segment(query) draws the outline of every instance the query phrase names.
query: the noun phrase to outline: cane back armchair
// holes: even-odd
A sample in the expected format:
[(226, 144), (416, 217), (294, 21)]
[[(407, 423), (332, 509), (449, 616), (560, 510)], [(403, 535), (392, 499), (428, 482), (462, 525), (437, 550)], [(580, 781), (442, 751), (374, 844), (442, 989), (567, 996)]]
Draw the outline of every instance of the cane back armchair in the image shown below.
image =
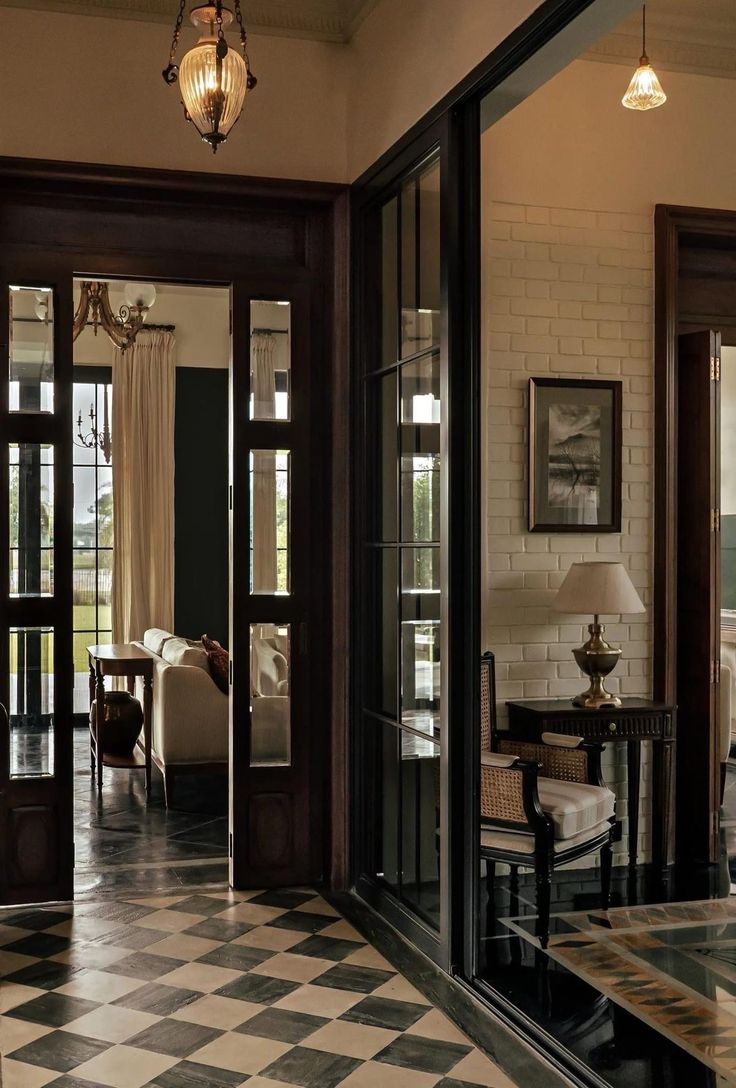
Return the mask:
[(535, 874), (537, 909), (536, 934), (544, 948), (549, 940), (551, 881), (554, 869), (594, 852), (600, 852), (601, 898), (603, 910), (609, 906), (613, 842), (618, 838), (620, 827), (615, 818), (615, 795), (604, 785), (601, 775), (601, 745), (564, 735), (544, 732), (541, 744), (511, 739), (496, 728), (495, 699), (495, 672), (493, 654), (487, 653), (481, 658), (481, 758), (480, 781), (481, 822), (481, 856), (486, 860), (489, 904), (494, 893), (495, 862), (509, 864), (513, 887), (520, 868), (532, 869)]

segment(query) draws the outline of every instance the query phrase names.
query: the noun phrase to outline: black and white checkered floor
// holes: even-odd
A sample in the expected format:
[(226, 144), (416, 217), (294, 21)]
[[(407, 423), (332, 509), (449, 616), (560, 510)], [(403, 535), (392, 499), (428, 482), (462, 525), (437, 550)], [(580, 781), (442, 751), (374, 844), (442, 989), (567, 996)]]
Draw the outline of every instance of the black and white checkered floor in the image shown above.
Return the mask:
[(141, 1088), (146, 1084), (162, 1088), (276, 1088), (290, 1084), (306, 1088), (514, 1088), (506, 1076), (319, 896), (309, 890), (257, 893), (220, 891), (145, 899), (87, 902), (54, 909), (20, 909), (0, 914), (0, 1045), (3, 1088), (38, 1088), (51, 1084), (64, 1088)]

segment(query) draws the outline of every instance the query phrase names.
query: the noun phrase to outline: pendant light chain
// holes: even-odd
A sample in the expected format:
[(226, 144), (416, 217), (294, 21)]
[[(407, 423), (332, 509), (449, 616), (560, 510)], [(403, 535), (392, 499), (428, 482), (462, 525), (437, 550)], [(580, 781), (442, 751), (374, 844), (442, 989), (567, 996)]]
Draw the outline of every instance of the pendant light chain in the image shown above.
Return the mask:
[(240, 2), (240, 0), (235, 0), (235, 15), (240, 31), (240, 38), (242, 51), (246, 66), (247, 74), (247, 84), (248, 90), (251, 90), (257, 85), (257, 78), (252, 74), (247, 49), (247, 32), (244, 23)]
[(172, 84), (176, 82), (178, 77), (178, 67), (175, 62), (176, 55), (181, 34), (181, 30), (185, 11), (186, 0), (180, 0), (169, 56), (169, 63), (162, 73), (164, 80), (167, 84)]

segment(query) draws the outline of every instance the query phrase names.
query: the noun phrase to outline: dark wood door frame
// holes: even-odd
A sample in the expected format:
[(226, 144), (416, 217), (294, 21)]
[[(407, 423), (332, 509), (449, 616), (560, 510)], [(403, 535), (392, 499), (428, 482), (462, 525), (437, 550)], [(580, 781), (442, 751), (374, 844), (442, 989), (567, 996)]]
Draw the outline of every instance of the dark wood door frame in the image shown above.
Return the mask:
[(324, 557), (323, 640), (314, 640), (320, 659), (313, 720), (321, 734), (311, 759), (323, 785), (321, 873), (333, 889), (345, 888), (348, 874), (347, 797), (348, 617), (349, 403), (348, 390), (347, 279), (348, 199), (345, 185), (0, 158), (0, 245), (5, 256), (47, 254), (54, 267), (81, 273), (203, 283), (272, 282), (284, 277), (303, 284), (309, 298), (311, 359), (315, 360), (315, 432), (321, 434), (321, 458), (315, 488), (320, 515), (314, 518), (315, 553)]
[[(736, 247), (736, 212), (659, 204), (655, 211), (655, 404), (654, 437), (655, 461), (654, 610), (653, 684), (654, 698), (677, 704), (677, 654), (678, 632), (677, 601), (678, 563), (678, 336), (680, 329), (679, 294), (680, 246), (683, 235), (688, 233), (732, 239)], [(699, 843), (685, 842), (676, 830), (676, 855), (686, 852), (703, 860), (713, 861), (710, 835), (705, 831)], [(709, 782), (704, 779), (701, 783), (690, 780), (688, 803), (690, 807), (710, 807)], [(688, 728), (688, 721), (678, 721), (678, 734)], [(717, 809), (710, 819), (717, 817)]]

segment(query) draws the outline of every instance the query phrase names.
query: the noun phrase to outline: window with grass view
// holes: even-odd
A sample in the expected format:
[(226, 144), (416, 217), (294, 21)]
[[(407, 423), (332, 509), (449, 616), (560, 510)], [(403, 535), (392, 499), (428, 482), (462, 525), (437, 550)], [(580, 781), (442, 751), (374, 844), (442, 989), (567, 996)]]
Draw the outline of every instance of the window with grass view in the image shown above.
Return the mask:
[[(98, 442), (94, 440), (94, 431), (103, 432), (105, 419), (111, 419), (112, 403), (112, 385), (102, 381), (74, 382), (75, 439), (73, 448), (74, 478), (73, 577), (74, 667), (75, 674), (74, 713), (87, 713), (89, 708), (88, 665), (87, 647), (94, 644), (106, 644), (112, 642), (111, 609), (113, 535), (112, 456), (108, 450), (108, 458)], [(80, 439), (76, 422), (81, 415), (82, 422)], [(107, 414), (105, 410), (105, 396), (107, 400)]]

